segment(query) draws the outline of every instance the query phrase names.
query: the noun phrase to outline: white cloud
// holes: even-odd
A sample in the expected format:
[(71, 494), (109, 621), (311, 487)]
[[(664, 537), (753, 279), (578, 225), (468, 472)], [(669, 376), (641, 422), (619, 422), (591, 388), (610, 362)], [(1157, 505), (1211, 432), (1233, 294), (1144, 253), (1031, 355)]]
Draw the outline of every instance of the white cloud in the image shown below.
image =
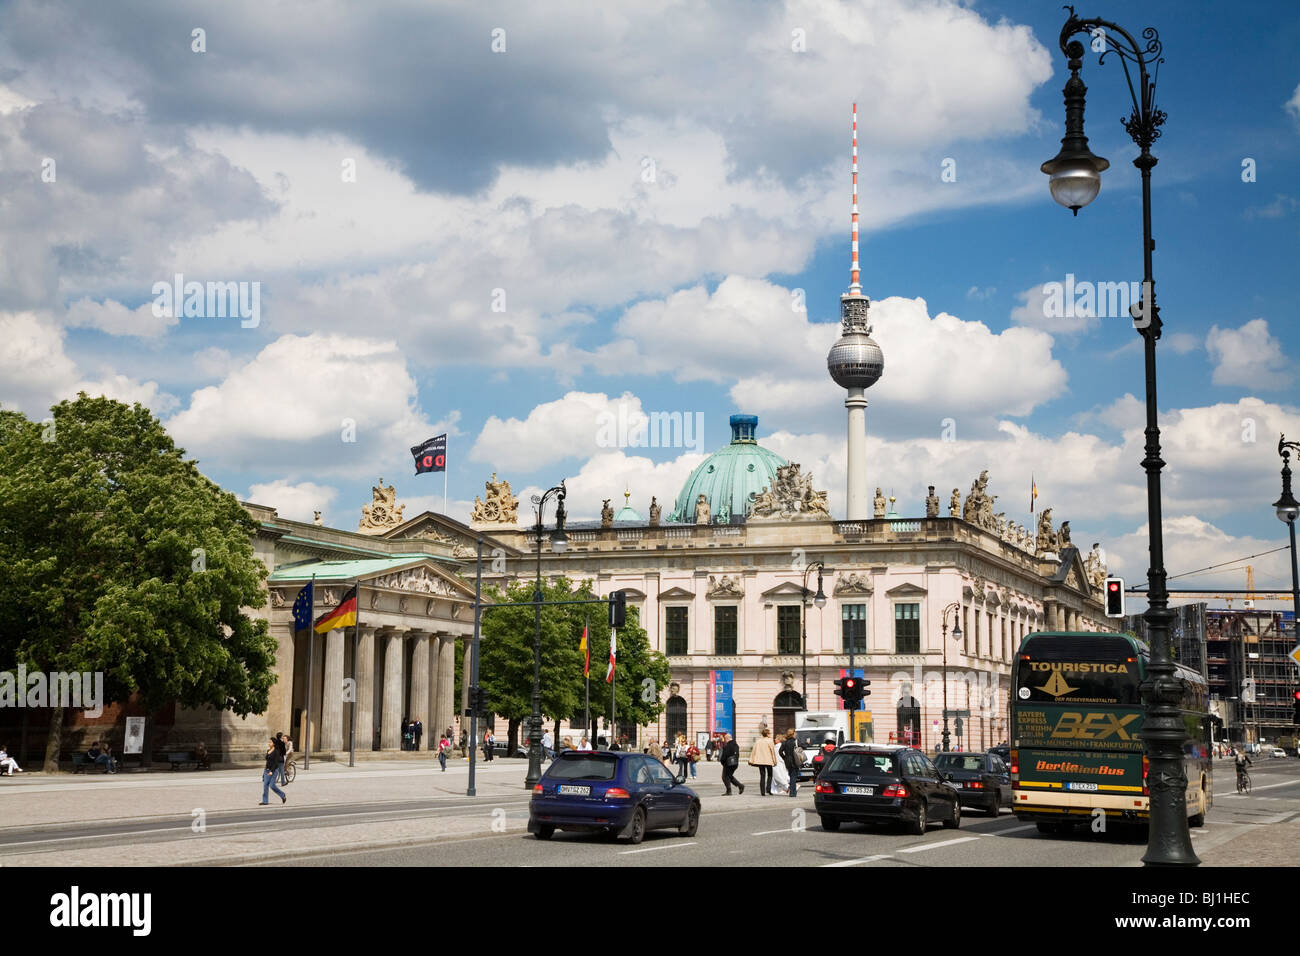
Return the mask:
[[(1165, 566), (1170, 575), (1181, 575), (1168, 582), (1169, 590), (1214, 588), (1241, 589), (1246, 587), (1245, 564), (1253, 566), (1257, 589), (1278, 591), (1289, 590), (1290, 567), (1288, 550), (1278, 550), (1279, 541), (1232, 534), (1190, 513), (1164, 517), (1163, 532)], [(1124, 577), (1128, 586), (1143, 585), (1149, 562), (1148, 524), (1144, 523), (1132, 532), (1115, 540), (1108, 550), (1109, 570)], [(1204, 596), (1198, 598), (1176, 599), (1178, 604), (1193, 601), (1209, 601), (1212, 606), (1224, 606), (1224, 601)], [(1227, 563), (1228, 567), (1184, 577), (1182, 573)]]
[(188, 407), (166, 422), (171, 433), (193, 454), (218, 459), (222, 465), (301, 475), (313, 474), (369, 476), (381, 469), (406, 469), (412, 464), (407, 448), (455, 423), (455, 414), (439, 425), (430, 423), (417, 407), (415, 383), (408, 371), (402, 351), (392, 342), (328, 334), (282, 337), (265, 347), (252, 361), (230, 373), (220, 384), (193, 392)]
[(91, 396), (102, 396), (128, 404), (138, 403), (148, 408), (157, 416), (165, 415), (177, 406), (178, 400), (174, 395), (161, 391), (157, 381), (141, 382), (121, 374), (111, 374), (98, 381), (80, 381), (66, 389), (64, 397), (73, 398), (79, 392), (84, 391)]
[(1206, 338), (1206, 348), (1214, 365), (1212, 383), (1216, 385), (1235, 385), (1248, 388), (1271, 389), (1286, 387), (1292, 381), (1288, 371), (1289, 363), (1282, 351), (1281, 343), (1269, 333), (1268, 322), (1258, 317), (1235, 329), (1212, 326)]
[[(1034, 286), (1016, 295), (1022, 302), (1010, 312), (1010, 320), (1018, 325), (1041, 329), (1052, 334), (1075, 335), (1091, 330), (1099, 324), (1095, 307), (1079, 309), (1074, 302), (1066, 303), (1063, 298), (1064, 279)], [(1063, 287), (1053, 291), (1053, 284)]]
[(166, 315), (159, 317), (154, 315), (152, 301), (131, 310), (116, 300), (108, 299), (100, 302), (84, 297), (69, 304), (67, 317), (68, 325), (95, 328), (112, 335), (124, 335), (151, 338), (164, 334), (168, 327), (176, 324), (178, 319)]
[(1295, 119), (1300, 120), (1300, 86), (1299, 84), (1291, 97), (1283, 106)]
[[(652, 495), (656, 497), (665, 520), (673, 509), (674, 498), (691, 472), (706, 456), (692, 452), (683, 454), (670, 461), (656, 463), (645, 457), (627, 454), (619, 449), (595, 455), (586, 461), (575, 475), (566, 478), (566, 511), (574, 521), (599, 519), (603, 499), (609, 498), (616, 513), (624, 504), (624, 491), (631, 492), (630, 505), (648, 520), (649, 507)], [(531, 524), (536, 520), (528, 503), (529, 495), (542, 493), (545, 489), (539, 486), (531, 486), (514, 492), (521, 502), (518, 515), (522, 526)], [(553, 506), (548, 503), (547, 522), (553, 521)]]
[(0, 401), (37, 418), (45, 418), (50, 406), (77, 376), (76, 366), (63, 351), (63, 332), (49, 317), (30, 312), (0, 312), (0, 341), (5, 345), (0, 351)]
[[(536, 406), (525, 419), (489, 417), (469, 454), (470, 460), (488, 463), (503, 473), (525, 472), (573, 457), (584, 458), (599, 454), (603, 439), (613, 437), (614, 443), (606, 443), (603, 447), (618, 447), (619, 438), (634, 436), (636, 423), (646, 419), (640, 399), (628, 392), (615, 399), (601, 393), (569, 392), (560, 399)], [(619, 422), (625, 423), (620, 435)]]
[(284, 480), (276, 480), (271, 482), (254, 484), (250, 487), (246, 501), (275, 508), (282, 517), (305, 522), (313, 522), (315, 510), (323, 511), (322, 523), (335, 526), (329, 518), (329, 509), (338, 493), (336, 488), (309, 482), (292, 483)]

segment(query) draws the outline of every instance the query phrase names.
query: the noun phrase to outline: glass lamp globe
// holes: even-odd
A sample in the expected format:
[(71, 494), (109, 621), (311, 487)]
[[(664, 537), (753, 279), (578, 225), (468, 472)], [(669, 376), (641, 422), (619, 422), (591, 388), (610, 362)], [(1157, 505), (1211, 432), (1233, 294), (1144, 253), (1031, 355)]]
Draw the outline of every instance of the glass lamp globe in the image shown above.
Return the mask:
[(1078, 210), (1093, 201), (1099, 193), (1101, 185), (1101, 176), (1093, 163), (1086, 160), (1076, 160), (1061, 163), (1050, 175), (1049, 186), (1053, 198), (1060, 204), (1070, 209), (1077, 216)]

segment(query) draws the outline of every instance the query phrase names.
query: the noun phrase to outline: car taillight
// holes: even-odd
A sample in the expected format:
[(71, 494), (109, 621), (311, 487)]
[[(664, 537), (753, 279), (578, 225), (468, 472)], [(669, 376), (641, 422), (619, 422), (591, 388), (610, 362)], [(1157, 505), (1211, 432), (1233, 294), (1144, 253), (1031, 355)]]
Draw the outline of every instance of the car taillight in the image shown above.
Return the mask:
[(982, 789), (984, 784), (980, 781), (971, 781), (967, 783), (967, 788), (978, 789)]
[(1010, 763), (1009, 770), (1010, 774), (1017, 776), (1019, 775), (1018, 757), (1018, 750), (1011, 750), (1009, 755), (1010, 757)]
[(835, 794), (835, 788), (833, 784), (825, 782), (817, 782), (815, 789), (815, 793), (831, 794)]
[(542, 783), (539, 783), (534, 786), (533, 791), (534, 795), (542, 795), (544, 791)]
[(630, 795), (625, 789), (614, 787), (606, 790), (605, 795), (605, 799), (630, 799)]
[(1143, 787), (1142, 791), (1144, 796), (1149, 796), (1148, 782), (1149, 762), (1148, 757), (1144, 755), (1142, 759), (1142, 771)]
[(902, 784), (892, 784), (885, 787), (882, 792), (882, 795), (888, 797), (905, 798), (910, 795), (907, 787)]

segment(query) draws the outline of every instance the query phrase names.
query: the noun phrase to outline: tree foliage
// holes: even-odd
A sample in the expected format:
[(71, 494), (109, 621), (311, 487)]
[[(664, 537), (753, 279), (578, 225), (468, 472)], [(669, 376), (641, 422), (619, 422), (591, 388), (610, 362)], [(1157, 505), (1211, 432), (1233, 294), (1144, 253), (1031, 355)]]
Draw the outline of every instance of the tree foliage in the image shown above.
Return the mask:
[(11, 668), (21, 661), (30, 670), (103, 672), (106, 698), (119, 701), (136, 692), (151, 710), (173, 701), (192, 707), (206, 704), (244, 714), (265, 711), (272, 682), (275, 646), (264, 621), (249, 617), (243, 609), (263, 606), (265, 566), (253, 556), (254, 523), (235, 498), (202, 475), (146, 408), (80, 394), (76, 400), (59, 403), (45, 423), (32, 422), (17, 412), (0, 410), (0, 615), (0, 666)]
[[(609, 715), (609, 685), (605, 683), (610, 633), (606, 603), (555, 605), (542, 604), (541, 613), (541, 712), (548, 721), (565, 721), (582, 712), (584, 697), (584, 662), (580, 644), (584, 621), (589, 621), (591, 656), (591, 711), (594, 716)], [(509, 586), (504, 593), (496, 589), (485, 590), (485, 600), (502, 605), (483, 612), (479, 683), (489, 692), (493, 711), (514, 723), (527, 720), (532, 711), (533, 649), (537, 613), (532, 605), (535, 582), (525, 581)], [(662, 696), (671, 672), (666, 657), (653, 650), (633, 608), (629, 610), (626, 625), (618, 631), (616, 698), (619, 722), (652, 723), (663, 710)], [(576, 588), (568, 579), (542, 583), (544, 601), (586, 600), (596, 597), (588, 580)]]

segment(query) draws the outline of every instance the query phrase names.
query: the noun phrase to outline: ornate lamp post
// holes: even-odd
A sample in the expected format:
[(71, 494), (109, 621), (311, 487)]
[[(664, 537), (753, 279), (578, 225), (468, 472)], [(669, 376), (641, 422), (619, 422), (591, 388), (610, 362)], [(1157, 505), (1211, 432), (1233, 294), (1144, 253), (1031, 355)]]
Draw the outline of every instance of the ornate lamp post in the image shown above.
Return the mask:
[(1293, 601), (1293, 625), (1296, 637), (1300, 642), (1300, 575), (1297, 570), (1297, 556), (1295, 527), (1297, 518), (1300, 514), (1300, 505), (1292, 493), (1289, 459), (1292, 448), (1300, 455), (1300, 442), (1286, 442), (1281, 434), (1279, 441), (1278, 450), (1283, 460), (1282, 477), (1282, 495), (1274, 505), (1278, 518), (1288, 526), (1290, 541)]
[(554, 496), (558, 496), (555, 528), (550, 536), (552, 551), (562, 555), (567, 548), (567, 537), (564, 532), (564, 501), (566, 492), (563, 480), (560, 485), (550, 488), (541, 496), (531, 496), (536, 516), (535, 533), (537, 544), (536, 583), (534, 595), (535, 616), (534, 669), (529, 737), (529, 763), (525, 784), (526, 790), (531, 790), (540, 779), (542, 758), (541, 748), (542, 724), (540, 693), (541, 635), (541, 608), (543, 601), (541, 574), (541, 560), (543, 536), (543, 511), (547, 500)]
[[(1149, 761), (1150, 820), (1148, 849), (1142, 860), (1148, 865), (1194, 866), (1200, 863), (1192, 849), (1186, 813), (1186, 776), (1183, 764), (1183, 741), (1186, 733), (1178, 709), (1184, 686), (1176, 676), (1169, 646), (1170, 613), (1163, 555), (1160, 474), (1162, 466), (1157, 417), (1155, 345), (1162, 329), (1153, 286), (1150, 173), (1157, 161), (1150, 150), (1167, 116), (1154, 105), (1155, 77), (1148, 72), (1148, 64), (1157, 69), (1162, 60), (1162, 45), (1154, 28), (1144, 28), (1142, 45), (1118, 24), (1098, 18), (1079, 19), (1069, 6), (1070, 15), (1060, 33), (1059, 44), (1072, 74), (1064, 87), (1066, 131), (1059, 154), (1040, 168), (1051, 177), (1050, 187), (1054, 199), (1074, 212), (1094, 199), (1100, 188), (1100, 174), (1110, 163), (1090, 153), (1082, 128), (1086, 88), (1079, 76), (1085, 46), (1073, 37), (1085, 33), (1102, 46), (1101, 61), (1112, 52), (1121, 60), (1134, 108), (1123, 125), (1141, 152), (1132, 162), (1141, 171), (1144, 274), (1142, 301), (1130, 310), (1145, 347), (1146, 416), (1144, 469), (1147, 475), (1149, 541), (1148, 608), (1144, 615), (1151, 645), (1151, 661), (1142, 689), (1146, 717), (1141, 735)], [(1135, 90), (1130, 63), (1136, 68), (1138, 85)]]
[(801, 642), (802, 654), (802, 680), (803, 688), (802, 692), (803, 710), (808, 710), (807, 697), (807, 642), (806, 625), (807, 611), (810, 593), (808, 586), (808, 575), (815, 568), (818, 572), (817, 591), (812, 601), (818, 609), (823, 609), (827, 602), (823, 589), (824, 562), (818, 561), (810, 564), (806, 567), (803, 574), (802, 593), (803, 612), (801, 616), (802, 632)]
[(947, 640), (948, 616), (951, 611), (954, 619), (953, 636), (953, 641), (960, 641), (963, 635), (959, 621), (956, 616), (960, 609), (960, 603), (953, 602), (944, 607), (941, 617), (941, 623), (943, 658), (942, 678), (943, 686), (943, 715), (942, 752), (950, 752), (950, 736), (948, 719), (947, 678), (947, 659), (948, 647)]

